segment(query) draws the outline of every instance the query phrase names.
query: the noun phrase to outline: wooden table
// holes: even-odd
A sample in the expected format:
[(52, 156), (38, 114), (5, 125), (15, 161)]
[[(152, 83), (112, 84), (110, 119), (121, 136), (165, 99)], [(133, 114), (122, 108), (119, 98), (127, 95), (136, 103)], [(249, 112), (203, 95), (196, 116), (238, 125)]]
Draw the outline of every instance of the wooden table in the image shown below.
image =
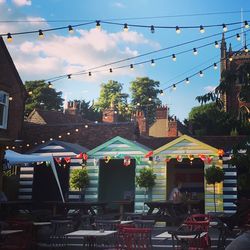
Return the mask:
[(45, 201), (44, 204), (45, 204), (52, 207), (52, 212), (54, 217), (57, 213), (57, 209), (59, 208), (63, 209), (66, 213), (71, 209), (80, 209), (83, 214), (87, 214), (96, 215), (96, 213), (94, 209), (98, 207), (102, 209), (103, 212), (105, 212), (105, 208), (107, 204), (106, 202), (101, 202), (95, 201), (91, 202), (79, 201), (71, 201), (73, 202), (68, 201), (64, 202), (60, 201)]

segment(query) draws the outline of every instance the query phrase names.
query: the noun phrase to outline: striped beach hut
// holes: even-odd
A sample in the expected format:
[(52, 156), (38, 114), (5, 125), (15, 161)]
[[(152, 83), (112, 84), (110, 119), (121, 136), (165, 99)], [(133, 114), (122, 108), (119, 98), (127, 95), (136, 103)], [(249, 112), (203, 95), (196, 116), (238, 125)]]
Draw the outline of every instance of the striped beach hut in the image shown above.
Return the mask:
[[(81, 168), (81, 159), (76, 159), (75, 156), (82, 152), (87, 152), (88, 149), (77, 144), (57, 140), (53, 140), (40, 145), (26, 153), (44, 156), (48, 155), (52, 155), (57, 158), (67, 157), (71, 157), (70, 167), (69, 171), (65, 174), (67, 174), (66, 186), (68, 186), (68, 182), (70, 173), (73, 169)], [(18, 198), (21, 200), (30, 200), (35, 197), (33, 197), (33, 188), (35, 184), (33, 183), (35, 170), (33, 165), (23, 166), (20, 168), (19, 189), (19, 193)], [(74, 199), (79, 199), (78, 195), (71, 194), (69, 198)]]
[[(176, 182), (180, 180), (183, 184), (183, 190), (190, 194), (195, 198), (203, 200), (204, 212), (214, 211), (213, 194), (213, 186), (206, 183), (204, 173), (207, 168), (213, 164), (223, 169), (225, 174), (225, 178), (224, 182), (216, 184), (216, 206), (218, 211), (234, 212), (236, 208), (234, 202), (237, 198), (237, 192), (236, 169), (220, 159), (218, 155), (219, 149), (211, 146), (189, 136), (183, 135), (153, 151), (154, 167), (156, 169), (161, 169), (161, 174), (159, 180), (164, 188), (161, 192), (162, 201), (168, 199), (170, 193)], [(154, 189), (153, 196), (153, 200), (158, 192)]]
[[(144, 203), (144, 190), (136, 186), (135, 181), (135, 177), (139, 172), (139, 170), (150, 165), (147, 158), (144, 157), (150, 150), (149, 148), (136, 142), (125, 139), (118, 136), (112, 139), (88, 152), (89, 159), (88, 160), (87, 166), (90, 177), (90, 184), (86, 191), (85, 199), (92, 200), (107, 201), (111, 206), (112, 202), (127, 199), (134, 199), (134, 211), (138, 212), (142, 212)], [(162, 174), (161, 169), (157, 167), (155, 171), (158, 177), (157, 183), (153, 192), (153, 199), (162, 198), (162, 183), (160, 179)]]

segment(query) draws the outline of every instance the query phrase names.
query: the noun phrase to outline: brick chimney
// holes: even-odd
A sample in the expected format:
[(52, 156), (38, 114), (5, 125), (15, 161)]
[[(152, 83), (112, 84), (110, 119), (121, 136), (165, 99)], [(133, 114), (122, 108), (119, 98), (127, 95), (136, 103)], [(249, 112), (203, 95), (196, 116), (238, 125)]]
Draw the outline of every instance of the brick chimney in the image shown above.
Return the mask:
[(176, 116), (175, 115), (174, 119), (169, 120), (168, 127), (168, 135), (166, 136), (170, 137), (174, 137), (178, 136), (178, 128)]
[(107, 123), (116, 123), (118, 120), (118, 112), (112, 107), (104, 110), (103, 111), (102, 122)]
[(144, 115), (144, 112), (142, 111), (136, 111), (135, 115), (136, 121), (137, 121), (140, 132), (140, 134), (144, 135), (148, 135), (149, 131), (149, 130), (146, 118)]
[(167, 119), (168, 115), (168, 110), (167, 106), (162, 105), (162, 106), (157, 107), (156, 112), (156, 119)]
[(80, 101), (75, 100), (73, 101), (68, 101), (67, 104), (67, 108), (65, 110), (65, 114), (68, 114), (75, 115), (79, 114), (79, 111)]

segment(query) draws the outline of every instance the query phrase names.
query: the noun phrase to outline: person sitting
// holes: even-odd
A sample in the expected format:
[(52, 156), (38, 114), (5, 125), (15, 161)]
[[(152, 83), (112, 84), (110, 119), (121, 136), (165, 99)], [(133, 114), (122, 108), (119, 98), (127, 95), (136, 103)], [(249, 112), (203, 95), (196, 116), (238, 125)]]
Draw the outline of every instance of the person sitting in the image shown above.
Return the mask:
[(174, 202), (177, 203), (181, 202), (182, 200), (182, 195), (180, 189), (182, 188), (182, 184), (181, 182), (177, 182), (177, 184), (172, 190), (169, 197), (169, 200)]

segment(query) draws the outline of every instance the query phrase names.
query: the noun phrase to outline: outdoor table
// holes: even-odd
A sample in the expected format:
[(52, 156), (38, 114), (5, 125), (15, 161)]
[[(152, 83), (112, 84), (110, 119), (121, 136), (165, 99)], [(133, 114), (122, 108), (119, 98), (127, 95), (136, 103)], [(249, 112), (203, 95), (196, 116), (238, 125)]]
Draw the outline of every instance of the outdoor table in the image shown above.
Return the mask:
[(129, 224), (133, 223), (133, 220), (124, 220), (123, 222), (123, 220), (119, 223), (122, 224)]
[(0, 233), (3, 237), (4, 236), (14, 234), (23, 232), (23, 230), (2, 230)]
[(133, 201), (129, 200), (120, 200), (118, 201), (113, 201), (114, 204), (118, 204), (119, 206), (120, 219), (123, 219), (124, 211), (124, 207), (127, 206), (132, 205)]
[(53, 216), (55, 216), (58, 208), (61, 208), (66, 212), (71, 209), (78, 209), (82, 210), (83, 213), (89, 213), (92, 215), (96, 215), (96, 213), (93, 208), (100, 207), (104, 213), (105, 209), (106, 206), (108, 204), (104, 202), (99, 202), (95, 201), (91, 202), (79, 201), (71, 201), (73, 202), (68, 201), (64, 202), (60, 201), (45, 201), (44, 203), (50, 206), (52, 206), (52, 212)]
[(0, 204), (1, 211), (3, 211), (7, 212), (8, 216), (11, 213), (20, 209), (31, 211), (33, 203), (32, 201), (27, 201), (17, 200), (15, 201), (1, 201)]
[(87, 247), (90, 249), (95, 249), (96, 239), (96, 237), (106, 237), (114, 234), (118, 232), (117, 231), (111, 230), (104, 230), (106, 231), (98, 230), (79, 230), (77, 231), (76, 231), (69, 233), (65, 235), (68, 238), (77, 238), (81, 237), (86, 238)]
[(33, 226), (48, 226), (52, 224), (51, 222), (33, 222)]

